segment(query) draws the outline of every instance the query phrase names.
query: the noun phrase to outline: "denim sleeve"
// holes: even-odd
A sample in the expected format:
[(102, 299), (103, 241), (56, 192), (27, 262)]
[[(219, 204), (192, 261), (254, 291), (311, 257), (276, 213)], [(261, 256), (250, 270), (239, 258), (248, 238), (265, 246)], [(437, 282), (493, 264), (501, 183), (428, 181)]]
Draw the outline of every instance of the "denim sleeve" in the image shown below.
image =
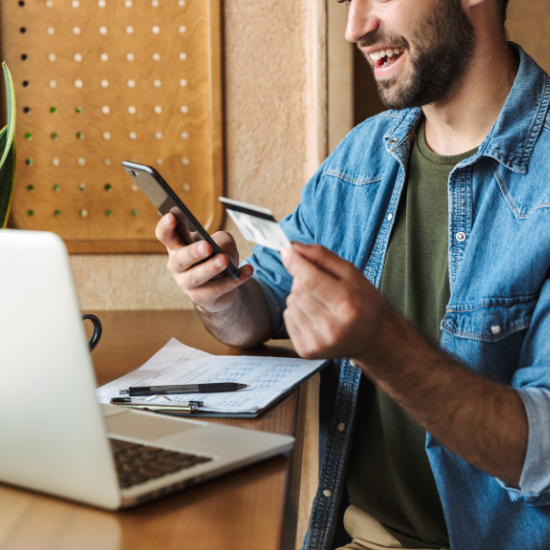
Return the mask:
[[(264, 294), (268, 305), (271, 317), (273, 338), (283, 339), (288, 337), (284, 322), (283, 313), (286, 307), (286, 299), (290, 292), (292, 283), (292, 278), (282, 264), (279, 251), (262, 246), (256, 246), (251, 256), (242, 263), (251, 264), (254, 268), (254, 278), (258, 283)], [(312, 244), (316, 242), (316, 230), (318, 214), (316, 210), (316, 192), (323, 173), (324, 163), (302, 190), (300, 202), (294, 212), (283, 219), (280, 223), (290, 241)]]
[(518, 488), (500, 481), (498, 482), (509, 491), (510, 497), (513, 501), (521, 501), (534, 506), (545, 506), (550, 504), (550, 340), (547, 336), (550, 332), (550, 282), (546, 281), (533, 315), (523, 346), (519, 368), (513, 377), (512, 386), (517, 392), (522, 401), (526, 411), (528, 422), (528, 443), (526, 456)]

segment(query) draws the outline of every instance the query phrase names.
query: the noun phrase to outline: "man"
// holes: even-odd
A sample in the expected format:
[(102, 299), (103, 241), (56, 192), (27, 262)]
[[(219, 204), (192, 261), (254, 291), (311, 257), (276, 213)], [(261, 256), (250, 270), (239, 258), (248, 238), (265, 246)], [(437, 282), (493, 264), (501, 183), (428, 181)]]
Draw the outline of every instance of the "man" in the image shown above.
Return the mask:
[[(294, 245), (280, 254), (258, 246), (242, 268), (240, 281), (217, 277), (229, 261), (224, 254), (198, 265), (212, 250), (203, 242), (183, 248), (174, 232), (174, 219), (166, 216), (158, 225), (157, 236), (169, 248), (168, 268), (182, 290), (192, 299), (207, 328), (224, 343), (249, 347), (272, 337), (291, 337), (298, 354), (308, 358), (327, 357), (336, 360), (321, 374), (321, 471), (304, 549), (451, 548), (455, 550), (550, 549), (550, 368), (550, 285), (547, 274), (550, 267), (550, 189), (546, 180), (550, 172), (550, 79), (519, 46), (508, 44), (504, 27), (507, 0), (351, 0), (346, 38), (359, 46), (374, 72), (381, 97), (390, 110), (353, 129), (305, 187), (298, 208), (281, 223)], [(239, 257), (232, 236), (222, 232), (214, 237), (235, 264)]]

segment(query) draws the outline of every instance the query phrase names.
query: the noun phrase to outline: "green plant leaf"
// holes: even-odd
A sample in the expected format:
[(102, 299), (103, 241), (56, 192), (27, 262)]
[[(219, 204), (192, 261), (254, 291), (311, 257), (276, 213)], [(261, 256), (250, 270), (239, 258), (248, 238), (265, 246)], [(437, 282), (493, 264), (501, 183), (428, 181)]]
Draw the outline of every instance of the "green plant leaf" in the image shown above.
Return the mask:
[(15, 138), (16, 116), (16, 111), (15, 92), (13, 80), (10, 72), (5, 62), (2, 65), (6, 87), (7, 113), (7, 125), (0, 132), (0, 228), (6, 227), (9, 213), (13, 197), (15, 179), (16, 157)]

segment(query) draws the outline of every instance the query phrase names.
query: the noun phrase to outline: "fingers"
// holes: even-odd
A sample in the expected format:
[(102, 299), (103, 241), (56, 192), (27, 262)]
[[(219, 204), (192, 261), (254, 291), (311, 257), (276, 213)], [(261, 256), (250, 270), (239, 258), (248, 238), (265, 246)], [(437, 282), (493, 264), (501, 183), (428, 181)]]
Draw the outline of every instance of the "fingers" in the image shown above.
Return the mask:
[(210, 304), (214, 302), (222, 296), (227, 294), (236, 288), (247, 282), (252, 276), (254, 271), (253, 267), (249, 265), (245, 265), (239, 269), (241, 275), (239, 279), (234, 279), (227, 277), (220, 277), (209, 280), (205, 283), (192, 288), (187, 287), (186, 293), (195, 304), (202, 305)]
[(156, 237), (160, 242), (166, 246), (169, 251), (174, 251), (184, 246), (184, 244), (175, 230), (176, 226), (176, 218), (171, 214), (167, 214), (161, 218), (156, 227), (156, 232), (155, 230)]
[[(317, 265), (302, 255), (294, 247), (285, 249), (281, 253), (283, 263), (289, 272), (294, 278), (293, 289), (300, 289), (312, 294), (319, 301), (324, 304), (328, 304), (336, 299), (341, 298), (343, 290), (339, 278), (325, 271)], [(339, 259), (343, 263), (346, 261)]]
[(326, 248), (320, 245), (307, 245), (295, 242), (292, 247), (293, 250), (331, 275), (339, 279), (349, 280), (356, 276), (358, 270), (353, 264), (345, 260)]

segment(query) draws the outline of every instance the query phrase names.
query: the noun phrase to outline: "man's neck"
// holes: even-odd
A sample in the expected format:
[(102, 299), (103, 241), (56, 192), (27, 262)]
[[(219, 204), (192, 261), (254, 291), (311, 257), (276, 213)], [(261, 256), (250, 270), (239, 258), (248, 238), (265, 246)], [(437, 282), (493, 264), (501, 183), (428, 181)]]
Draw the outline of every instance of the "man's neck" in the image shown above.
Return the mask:
[(518, 68), (517, 61), (505, 41), (487, 41), (479, 44), (473, 59), (463, 78), (449, 97), (440, 102), (424, 106), (423, 111), (426, 118), (425, 132), (427, 145), (437, 154), (448, 156), (460, 154), (471, 150), (479, 146), (488, 134), (498, 117), (513, 84)]

